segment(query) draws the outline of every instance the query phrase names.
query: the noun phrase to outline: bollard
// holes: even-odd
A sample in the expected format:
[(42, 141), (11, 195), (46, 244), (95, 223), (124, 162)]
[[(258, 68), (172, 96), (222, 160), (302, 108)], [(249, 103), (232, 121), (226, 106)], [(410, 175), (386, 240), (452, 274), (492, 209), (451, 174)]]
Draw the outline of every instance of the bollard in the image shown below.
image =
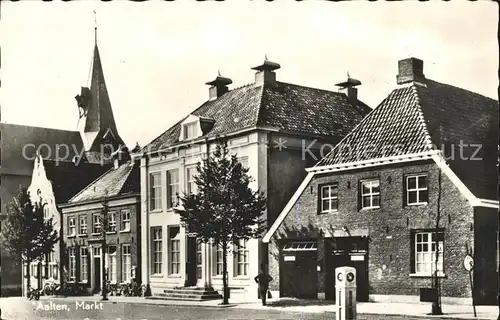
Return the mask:
[(336, 307), (336, 320), (353, 320), (357, 319), (356, 304), (356, 269), (351, 267), (340, 267), (335, 269), (335, 273)]

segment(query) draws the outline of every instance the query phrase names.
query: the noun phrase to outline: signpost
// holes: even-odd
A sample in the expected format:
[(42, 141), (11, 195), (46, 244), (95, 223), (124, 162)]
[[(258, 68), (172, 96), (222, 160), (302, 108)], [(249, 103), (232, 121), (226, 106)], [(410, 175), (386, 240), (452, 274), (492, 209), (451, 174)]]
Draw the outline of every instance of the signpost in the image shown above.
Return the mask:
[(464, 259), (463, 264), (466, 271), (468, 271), (469, 275), (470, 282), (471, 286), (472, 298), (472, 302), (474, 314), (474, 317), (477, 317), (475, 303), (473, 288), (472, 276), (472, 272), (474, 265), (474, 260), (472, 256), (468, 254), (464, 257)]

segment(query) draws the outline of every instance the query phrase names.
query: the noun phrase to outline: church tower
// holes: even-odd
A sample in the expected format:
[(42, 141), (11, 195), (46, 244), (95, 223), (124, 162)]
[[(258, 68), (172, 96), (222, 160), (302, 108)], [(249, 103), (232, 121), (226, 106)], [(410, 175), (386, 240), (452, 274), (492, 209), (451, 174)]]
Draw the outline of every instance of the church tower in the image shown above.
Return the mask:
[(111, 162), (111, 154), (119, 149), (124, 143), (118, 132), (113, 114), (110, 100), (106, 86), (103, 69), (97, 44), (97, 26), (95, 29), (95, 42), (91, 69), (92, 73), (90, 88), (86, 87), (81, 87), (81, 93), (75, 97), (78, 103), (80, 120), (79, 121), (78, 129), (84, 144), (86, 161), (94, 163), (107, 163)]

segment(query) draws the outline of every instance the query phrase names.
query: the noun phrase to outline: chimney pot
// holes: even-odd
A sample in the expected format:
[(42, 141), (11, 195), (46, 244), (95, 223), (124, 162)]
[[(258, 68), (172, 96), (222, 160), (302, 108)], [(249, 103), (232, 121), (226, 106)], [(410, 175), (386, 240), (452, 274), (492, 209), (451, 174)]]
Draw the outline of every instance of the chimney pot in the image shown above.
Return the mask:
[(219, 73), (215, 80), (205, 83), (210, 86), (209, 91), (209, 97), (211, 101), (220, 97), (224, 94), (229, 91), (228, 87), (227, 86), (232, 83), (232, 80), (228, 78), (222, 77), (219, 71)]
[(341, 90), (346, 90), (346, 95), (348, 99), (348, 100), (351, 104), (356, 105), (358, 104), (358, 89), (355, 87), (363, 84), (359, 80), (352, 78), (347, 74), (348, 78), (347, 81), (341, 82), (342, 83), (337, 83), (336, 86), (339, 86)]
[(412, 82), (421, 82), (425, 81), (425, 76), (423, 72), (423, 61), (419, 59), (411, 57), (411, 58), (403, 59), (398, 62), (398, 67), (397, 84), (404, 84)]
[(266, 84), (272, 84), (276, 83), (276, 73), (273, 71), (282, 68), (279, 64), (268, 60), (266, 55), (264, 62), (260, 65), (252, 68), (250, 69), (255, 70), (257, 71), (255, 75), (255, 84), (260, 85), (265, 83)]

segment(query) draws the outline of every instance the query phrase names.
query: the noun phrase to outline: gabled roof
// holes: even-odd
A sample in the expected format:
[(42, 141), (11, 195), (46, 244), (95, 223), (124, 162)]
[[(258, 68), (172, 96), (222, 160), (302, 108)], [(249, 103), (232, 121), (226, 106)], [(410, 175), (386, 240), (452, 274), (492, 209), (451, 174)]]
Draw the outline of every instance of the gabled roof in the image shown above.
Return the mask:
[(65, 203), (91, 182), (109, 169), (109, 166), (102, 166), (99, 164), (81, 162), (77, 164), (69, 161), (58, 161), (44, 160), (44, 165), (47, 178), (51, 181), (55, 199), (58, 204)]
[[(213, 128), (203, 137), (212, 137), (234, 133), (241, 130), (259, 127), (270, 127), (274, 129), (303, 134), (322, 136), (328, 136), (338, 139), (348, 133), (371, 109), (361, 102), (356, 107), (349, 103), (345, 94), (281, 82), (276, 82), (272, 84), (250, 84), (231, 90), (215, 100), (207, 101), (190, 114), (214, 120)], [(142, 149), (151, 153), (174, 145), (179, 142), (181, 120)]]
[[(487, 198), (496, 198), (496, 186), (488, 182), (496, 171), (498, 116), (498, 101), (463, 89), (431, 80), (425, 79), (423, 84), (414, 83), (410, 86), (396, 89), (320, 161), (312, 169), (348, 163), (420, 153), (433, 150), (444, 150), (448, 157), (447, 162), (451, 168), (476, 196)], [(475, 157), (482, 157), (483, 161), (470, 160), (477, 148), (472, 145), (482, 145), (481, 150)], [(466, 159), (460, 159), (460, 142), (467, 146), (461, 148)], [(450, 146), (454, 146), (455, 156), (451, 158)]]
[(0, 123), (0, 129), (2, 133), (2, 167), (5, 171), (14, 172), (20, 174), (31, 175), (33, 168), (33, 160), (36, 155), (37, 148), (43, 145), (40, 149), (40, 153), (44, 159), (54, 159), (58, 158), (63, 161), (71, 161), (73, 157), (77, 155), (83, 151), (83, 143), (78, 131), (72, 131), (5, 123)]
[(110, 169), (101, 176), (89, 184), (82, 190), (68, 201), (68, 203), (73, 204), (90, 201), (103, 199), (105, 197), (112, 197), (116, 196), (136, 193), (140, 192), (140, 167), (135, 161), (128, 161), (115, 168), (114, 167)]

